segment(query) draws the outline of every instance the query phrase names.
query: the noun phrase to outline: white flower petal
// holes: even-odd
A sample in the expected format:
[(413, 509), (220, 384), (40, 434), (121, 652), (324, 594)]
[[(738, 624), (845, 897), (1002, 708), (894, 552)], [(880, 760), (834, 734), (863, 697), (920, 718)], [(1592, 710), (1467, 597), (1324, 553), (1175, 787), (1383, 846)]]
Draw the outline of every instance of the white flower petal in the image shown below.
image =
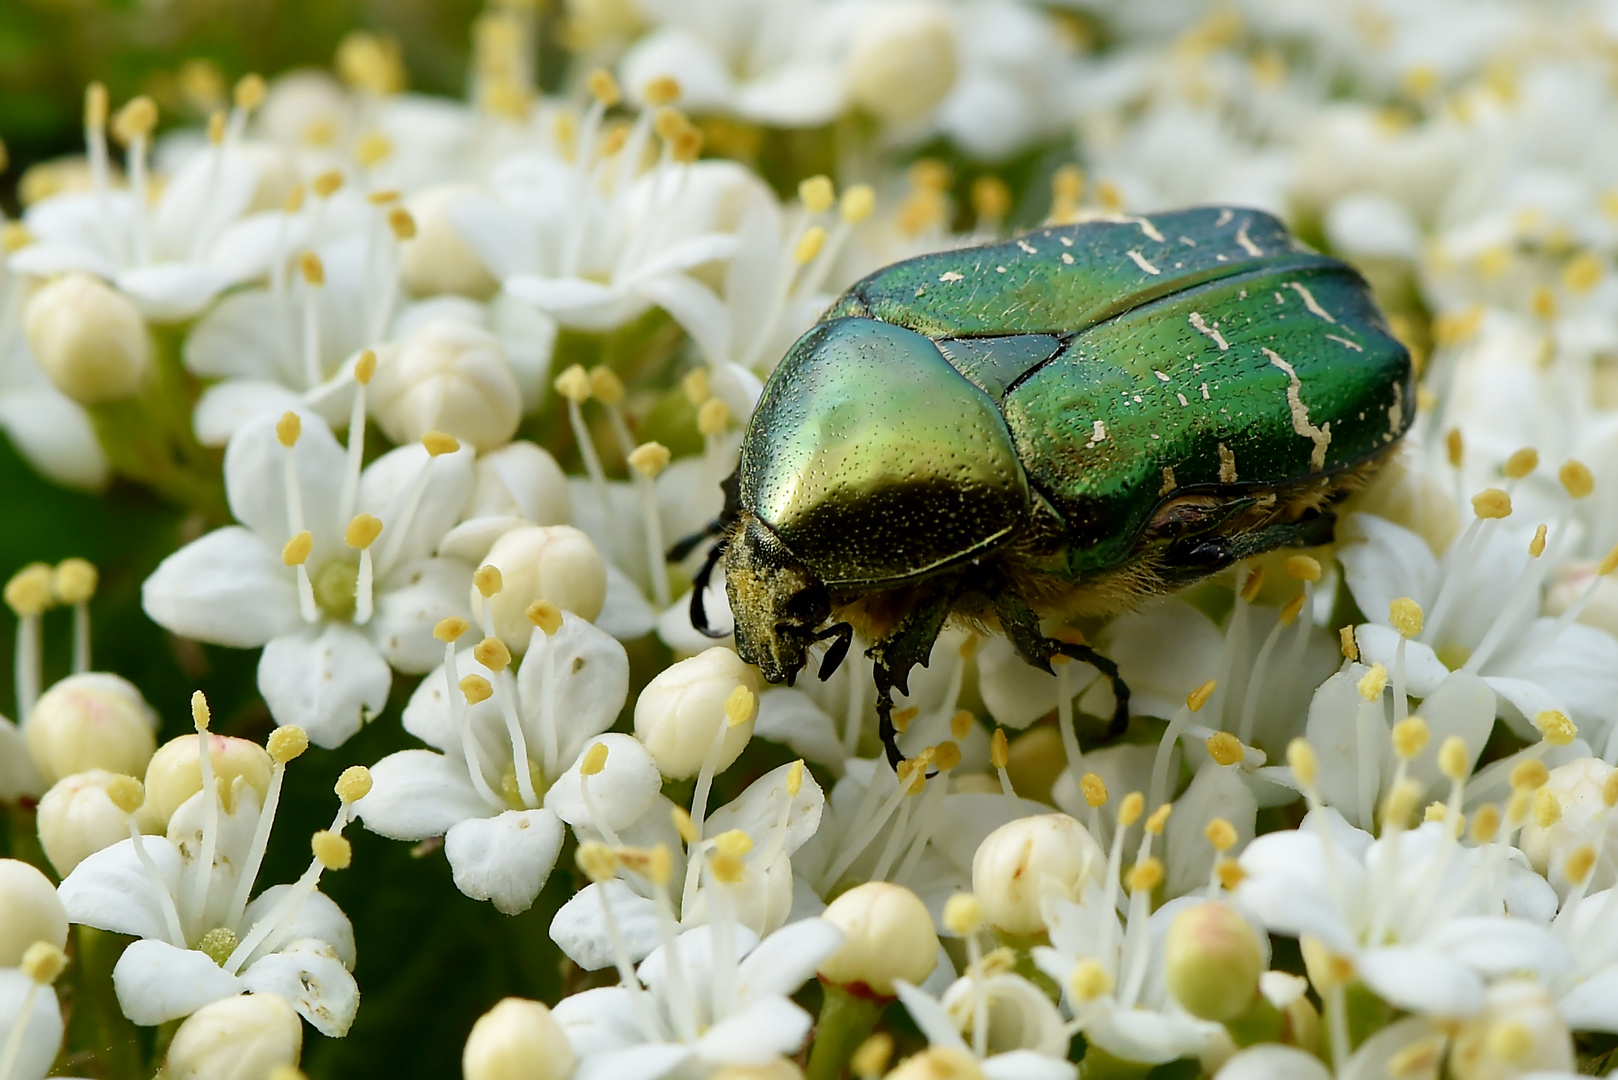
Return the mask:
[(307, 1020), (326, 1037), (339, 1038), (347, 1034), (358, 1008), (359, 990), (354, 978), (330, 944), (316, 939), (303, 938), (293, 940), (279, 951), (256, 960), (242, 971), (241, 982), (252, 993), (275, 993), (286, 999)]
[(1571, 1029), (1578, 1031), (1595, 1031), (1618, 1034), (1618, 966), (1606, 968), (1580, 983), (1562, 997), (1558, 1004), (1558, 1010)]
[[(379, 575), (386, 577), (395, 566), (432, 555), (445, 533), (456, 524), (471, 494), (475, 456), (470, 447), (434, 457), (418, 442), (389, 451), (365, 468), (358, 491), (357, 507), (376, 516), (385, 525), (372, 553), (379, 561)], [(420, 485), (425, 470), (425, 486)]]
[[(5, 1032), (8, 1040), (18, 1037), (16, 1056), (10, 1069), (13, 1080), (32, 1080), (46, 1077), (62, 1045), (64, 1024), (57, 998), (54, 992), (39, 992), (35, 981), (19, 969), (0, 969), (0, 1032)], [(28, 1015), (21, 1015), (25, 1000), (30, 1002)], [(23, 1025), (20, 1036), (15, 1035), (17, 1023)]]
[(1484, 986), (1481, 978), (1457, 960), (1422, 949), (1403, 946), (1390, 946), (1365, 951), (1357, 959), (1358, 972), (1366, 985), (1385, 1000), (1397, 1007), (1440, 1018), (1463, 1018), (1478, 1013), (1484, 1007)]
[(662, 942), (662, 918), (654, 901), (636, 894), (623, 881), (614, 879), (603, 884), (591, 883), (574, 895), (557, 912), (549, 928), (550, 937), (566, 955), (584, 970), (595, 971), (613, 966), (616, 959), (601, 906), (603, 892), (611, 905), (615, 920), (632, 962), (637, 962), (652, 953)]
[(1574, 960), (1549, 928), (1522, 919), (1490, 916), (1463, 916), (1449, 921), (1424, 940), (1424, 946), (1449, 955), (1485, 976), (1498, 977), (1514, 973), (1532, 973), (1545, 980), (1571, 968)]
[[(740, 829), (753, 837), (757, 847), (773, 849), (778, 842), (782, 851), (789, 855), (797, 851), (818, 829), (825, 801), (823, 792), (808, 771), (793, 763), (778, 767), (755, 781), (735, 799), (712, 813), (704, 824), (704, 835), (711, 838), (733, 829)], [(799, 772), (799, 789), (795, 795), (790, 791), (791, 777), (795, 771)]]
[[(1405, 641), (1404, 668), (1407, 694), (1416, 697), (1425, 697), (1434, 692), (1450, 672), (1430, 646), (1415, 640)], [(1363, 664), (1382, 663), (1391, 676), (1397, 662), (1397, 650), (1402, 637), (1390, 627), (1369, 622), (1356, 628), (1355, 636)]]
[(1438, 563), (1431, 550), (1419, 535), (1389, 521), (1367, 514), (1353, 514), (1341, 524), (1341, 536), (1362, 538), (1357, 542), (1345, 544), (1338, 553), (1348, 587), (1360, 609), (1372, 620), (1386, 620), (1393, 599), (1409, 597), (1428, 609), (1437, 595), (1440, 576)]
[(980, 1067), (986, 1080), (1071, 1080), (1078, 1075), (1078, 1067), (1072, 1063), (1045, 1055), (1032, 1050), (1017, 1050), (993, 1056), (981, 1062)]
[(131, 943), (122, 953), (113, 970), (113, 983), (123, 1014), (135, 1023), (150, 1026), (185, 1017), (208, 1003), (242, 993), (243, 985), (240, 979), (226, 972), (210, 957), (198, 950), (178, 948), (163, 941), (144, 939)]
[(606, 592), (602, 608), (594, 622), (599, 628), (621, 641), (631, 641), (646, 636), (658, 623), (657, 614), (631, 578), (609, 560), (606, 564)]
[(793, 1055), (802, 1044), (812, 1024), (811, 1018), (805, 1010), (783, 997), (766, 997), (715, 1023), (697, 1042), (697, 1054), (706, 1062), (740, 1065), (762, 1065), (779, 1057)]
[(117, 274), (114, 283), (131, 298), (146, 317), (155, 322), (176, 322), (199, 314), (211, 300), (232, 283), (227, 275), (209, 266), (193, 263), (161, 263), (134, 268)]
[[(247, 422), (230, 440), (225, 454), (224, 475), (231, 510), (236, 519), (259, 535), (277, 553), (295, 531), (289, 524), (286, 479), (286, 452), (276, 433), (279, 414)], [(346, 453), (323, 420), (310, 411), (300, 408), (301, 431), (293, 450), (304, 528), (311, 531), (317, 548), (310, 564), (312, 571), (340, 544), (341, 534), (349, 522), (337, 520), (341, 489), (346, 473)]]
[(945, 1046), (969, 1052), (968, 1047), (941, 1002), (903, 980), (895, 979), (894, 984), (897, 995), (907, 1012), (930, 1044), (934, 1046)]
[(490, 197), (468, 194), (448, 201), (444, 209), (451, 226), (496, 278), (508, 279), (517, 275), (539, 273), (543, 265), (535, 231), (524, 217)]
[(574, 1080), (655, 1080), (672, 1072), (695, 1055), (692, 1049), (679, 1044), (654, 1043), (601, 1054), (586, 1058), (580, 1063)]
[(1273, 1044), (1261, 1044), (1241, 1051), (1227, 1060), (1216, 1075), (1215, 1080), (1332, 1080), (1331, 1073), (1317, 1057), (1295, 1047)]
[(300, 627), (295, 581), (278, 552), (246, 528), (228, 526), (209, 533), (165, 558), (142, 586), (142, 608), (153, 621), (179, 636), (240, 648), (254, 648)]
[[(352, 969), (357, 959), (353, 926), (336, 902), (317, 889), (307, 897), (294, 913), (281, 924), (283, 933), (276, 935), (282, 940), (292, 941), (312, 939), (332, 947), (336, 956), (345, 967)], [(243, 913), (241, 926), (251, 928), (272, 912), (278, 904), (295, 886), (287, 883), (267, 888), (249, 903)], [(262, 947), (248, 958), (250, 963), (268, 954)]]
[(173, 845), (164, 837), (146, 836), (141, 841), (156, 871), (156, 881), (149, 877), (133, 847), (134, 840), (125, 840), (94, 853), (79, 863), (57, 889), (70, 921), (140, 938), (167, 939), (168, 934), (160, 888), (172, 898), (180, 880), (181, 857)]
[(182, 358), (187, 369), (198, 375), (213, 378), (243, 378), (281, 382), (294, 358), (293, 343), (286, 340), (282, 327), (284, 316), (272, 294), (266, 289), (247, 289), (225, 297), (198, 322), (186, 338), (182, 350)]
[(475, 899), (490, 900), (501, 913), (516, 914), (529, 908), (550, 875), (564, 838), (564, 829), (558, 817), (547, 809), (506, 812), (492, 818), (472, 818), (456, 824), (445, 834), (445, 853), (453, 872), (454, 883), (463, 893)]
[(1483, 679), (1462, 670), (1447, 676), (1422, 703), (1420, 713), (1426, 719), (1430, 734), (1430, 744), (1436, 750), (1419, 756), (1409, 764), (1409, 774), (1431, 788), (1442, 785), (1447, 789), (1448, 781), (1438, 767), (1436, 749), (1449, 737), (1459, 737), (1467, 748), (1469, 769), (1475, 765), (1492, 730), (1496, 711), (1495, 695)]
[(626, 734), (608, 733), (596, 737), (586, 744), (586, 751), (598, 742), (607, 748), (608, 756), (601, 771), (589, 777), (589, 805), (584, 800), (581, 765), (586, 755), (583, 751), (565, 773), (555, 781), (545, 795), (543, 804), (570, 825), (597, 828), (599, 823), (614, 831), (627, 827), (651, 807), (661, 790), (662, 778), (651, 755), (639, 741)]
[(767, 689), (759, 698), (759, 709), (754, 732), (755, 736), (784, 744), (795, 753), (812, 762), (840, 767), (846, 754), (835, 723), (804, 691), (782, 687)]
[(331, 749), (343, 744), (385, 707), (393, 674), (368, 637), (352, 625), (328, 622), (294, 634), (275, 638), (265, 645), (258, 667), (257, 685), (277, 724), (301, 726), (316, 745)]
[(0, 392), (0, 424), (16, 448), (37, 471), (58, 484), (98, 492), (110, 478), (108, 462), (84, 408), (49, 385), (39, 386)]
[[(1057, 706), (1058, 678), (1028, 664), (1008, 641), (1000, 635), (994, 635), (984, 642), (977, 653), (980, 692), (990, 714), (999, 725), (1022, 729)], [(1071, 681), (1069, 685), (1075, 693), (1089, 681), (1087, 676)]]
[(379, 588), (375, 598), (376, 611), (366, 628), (386, 662), (401, 673), (414, 674), (427, 672), (443, 660), (443, 645), (432, 636), (433, 629), (445, 616), (470, 616), (469, 599), (472, 567), (456, 559), (427, 558), (397, 566)]
[(201, 445), (213, 447), (225, 446), (236, 432), (249, 423), (267, 416), (278, 418), (288, 411), (294, 411), (304, 403), (299, 395), (277, 383), (248, 379), (230, 379), (209, 387), (204, 391), (193, 412), (193, 431)]
[(27, 748), (25, 740), (17, 726), (9, 719), (0, 716), (0, 803), (14, 803), (24, 796), (38, 800), (50, 787), (39, 773)]
[(464, 761), (418, 748), (389, 754), (371, 767), (373, 789), (354, 806), (367, 829), (389, 838), (410, 841), (444, 835), (453, 825), (470, 818), (488, 816), (492, 811), (473, 789)]
[(622, 645), (608, 633), (572, 613), (564, 611), (562, 625), (553, 636), (535, 628), (518, 674), (518, 685), (525, 725), (531, 741), (540, 729), (538, 710), (544, 707), (555, 710), (548, 719), (555, 727), (560, 746), (556, 765), (574, 760), (588, 741), (613, 725), (627, 700), (629, 672), (627, 655)]
[(759, 78), (740, 85), (735, 89), (735, 108), (742, 115), (769, 126), (790, 127), (815, 127), (828, 123), (844, 111), (846, 104), (845, 80), (840, 66), (809, 61), (787, 65)]
[(812, 977), (821, 964), (841, 947), (844, 935), (838, 927), (820, 918), (808, 918), (787, 925), (766, 937), (742, 961), (737, 970), (735, 988), (737, 1003), (744, 1005), (771, 997), (791, 996)]

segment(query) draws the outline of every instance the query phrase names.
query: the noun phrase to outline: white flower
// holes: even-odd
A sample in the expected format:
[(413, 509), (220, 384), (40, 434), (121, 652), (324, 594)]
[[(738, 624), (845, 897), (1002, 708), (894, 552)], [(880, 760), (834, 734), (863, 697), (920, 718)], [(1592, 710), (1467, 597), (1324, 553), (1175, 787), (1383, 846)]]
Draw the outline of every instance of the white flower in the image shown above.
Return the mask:
[(811, 1027), (811, 1017), (789, 998), (841, 944), (842, 932), (822, 919), (813, 918), (787, 925), (761, 940), (749, 929), (733, 923), (696, 927), (654, 950), (620, 986), (588, 990), (563, 999), (553, 1011), (580, 1060), (576, 1080), (654, 1080), (682, 1068), (698, 1072), (730, 1065), (760, 1065), (797, 1051)]
[(0, 967), (0, 1075), (7, 1080), (41, 1080), (49, 1072), (62, 1044), (65, 1026), (59, 1002), (51, 985), (67, 962), (59, 945), (45, 941), (36, 942), (21, 958), (18, 966)]
[(945, 1047), (971, 1054), (986, 1080), (1070, 1080), (1077, 1076), (1077, 1067), (1066, 1061), (1068, 1034), (1059, 1014), (1043, 990), (1011, 971), (1003, 953), (980, 959), (937, 998), (899, 979), (895, 984), (901, 1003), (933, 1047)]
[[(405, 750), (387, 756), (374, 766), (374, 789), (357, 807), (365, 826), (373, 832), (407, 841), (442, 835), (457, 887), (471, 897), (491, 900), (499, 910), (510, 914), (529, 908), (545, 883), (563, 843), (563, 823), (613, 830), (625, 828), (645, 813), (657, 797), (661, 781), (648, 753), (628, 735), (603, 734), (616, 719), (628, 694), (628, 659), (618, 641), (574, 614), (563, 613), (553, 634), (536, 627), (518, 672), (492, 669), (474, 659), (479, 650), (456, 654), (446, 645), (446, 664), (424, 678), (403, 713), (404, 728), (437, 750)], [(479, 680), (488, 693), (466, 689), (470, 679)]]
[[(468, 498), (473, 456), (443, 436), (387, 453), (360, 472), (358, 453), (345, 453), (322, 421), (308, 413), (288, 413), (279, 422), (265, 417), (243, 427), (231, 440), (225, 459), (226, 490), (239, 524), (215, 530), (165, 559), (143, 586), (143, 608), (156, 622), (177, 634), (240, 648), (265, 647), (258, 668), (258, 686), (278, 723), (301, 725), (319, 746), (339, 746), (383, 707), (392, 679), (390, 666), (408, 673), (427, 671), (441, 654), (431, 632), (441, 617), (466, 612), (471, 568), (456, 560), (430, 557)], [(363, 429), (349, 432), (351, 442), (363, 438)]]

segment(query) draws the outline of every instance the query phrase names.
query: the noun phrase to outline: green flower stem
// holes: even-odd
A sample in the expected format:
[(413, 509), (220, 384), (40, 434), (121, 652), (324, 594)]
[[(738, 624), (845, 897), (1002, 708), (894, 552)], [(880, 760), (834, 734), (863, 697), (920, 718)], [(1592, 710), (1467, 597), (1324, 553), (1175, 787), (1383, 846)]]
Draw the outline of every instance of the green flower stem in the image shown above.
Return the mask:
[(32, 864), (54, 878), (53, 873), (45, 857), (37, 835), (36, 815), (32, 805), (11, 805), (4, 808), (7, 821), (7, 850), (9, 857)]
[(1280, 1042), (1285, 1028), (1285, 1019), (1278, 1009), (1260, 994), (1256, 994), (1252, 1006), (1241, 1016), (1225, 1024), (1236, 1046), (1244, 1048), (1262, 1042)]
[(889, 1000), (856, 993), (839, 986), (823, 983), (824, 995), (805, 1075), (807, 1080), (838, 1080), (843, 1074), (852, 1055), (871, 1034)]
[(121, 936), (78, 924), (74, 929), (76, 962), (73, 968), (73, 1003), (66, 1043), (69, 1054), (93, 1056), (102, 1067), (97, 1074), (116, 1080), (143, 1080), (151, 1074), (136, 1026), (124, 1016), (113, 989), (112, 972), (126, 940)]

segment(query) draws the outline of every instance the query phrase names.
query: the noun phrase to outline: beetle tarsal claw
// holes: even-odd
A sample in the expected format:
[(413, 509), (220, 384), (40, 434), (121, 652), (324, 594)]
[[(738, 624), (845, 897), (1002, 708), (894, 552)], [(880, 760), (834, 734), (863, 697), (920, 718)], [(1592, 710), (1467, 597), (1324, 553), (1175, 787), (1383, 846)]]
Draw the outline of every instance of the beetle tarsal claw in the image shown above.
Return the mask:
[(824, 682), (834, 674), (844, 660), (852, 642), (853, 628), (848, 622), (842, 622), (833, 625), (816, 636), (816, 641), (835, 639), (823, 657), (817, 677)]
[(702, 566), (693, 580), (693, 586), (690, 603), (689, 614), (692, 626), (706, 637), (718, 639), (729, 636), (730, 631), (717, 631), (712, 628), (708, 620), (705, 605), (705, 594), (709, 585), (713, 571), (726, 550), (726, 543), (722, 540), (712, 546)]
[(1130, 690), (1126, 682), (1122, 679), (1115, 662), (1086, 645), (1063, 642), (1047, 639), (1052, 646), (1051, 655), (1063, 655), (1095, 667), (1109, 682), (1115, 698), (1115, 706), (1108, 730), (1108, 738), (1115, 738), (1123, 734), (1128, 725)]

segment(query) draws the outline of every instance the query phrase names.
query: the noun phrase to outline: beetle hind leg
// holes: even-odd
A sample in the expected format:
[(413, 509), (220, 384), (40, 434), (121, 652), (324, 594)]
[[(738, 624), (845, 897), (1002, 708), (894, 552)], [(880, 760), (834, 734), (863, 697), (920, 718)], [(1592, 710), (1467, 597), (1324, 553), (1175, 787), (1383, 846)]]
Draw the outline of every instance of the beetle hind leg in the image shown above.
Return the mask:
[(1119, 673), (1116, 663), (1086, 644), (1066, 642), (1045, 636), (1040, 630), (1038, 616), (1027, 604), (1006, 590), (995, 597), (995, 607), (1005, 633), (1019, 652), (1032, 666), (1051, 672), (1051, 657), (1060, 655), (1089, 664), (1109, 680), (1115, 700), (1115, 708), (1107, 730), (1110, 739), (1122, 734), (1128, 725), (1130, 689)]

